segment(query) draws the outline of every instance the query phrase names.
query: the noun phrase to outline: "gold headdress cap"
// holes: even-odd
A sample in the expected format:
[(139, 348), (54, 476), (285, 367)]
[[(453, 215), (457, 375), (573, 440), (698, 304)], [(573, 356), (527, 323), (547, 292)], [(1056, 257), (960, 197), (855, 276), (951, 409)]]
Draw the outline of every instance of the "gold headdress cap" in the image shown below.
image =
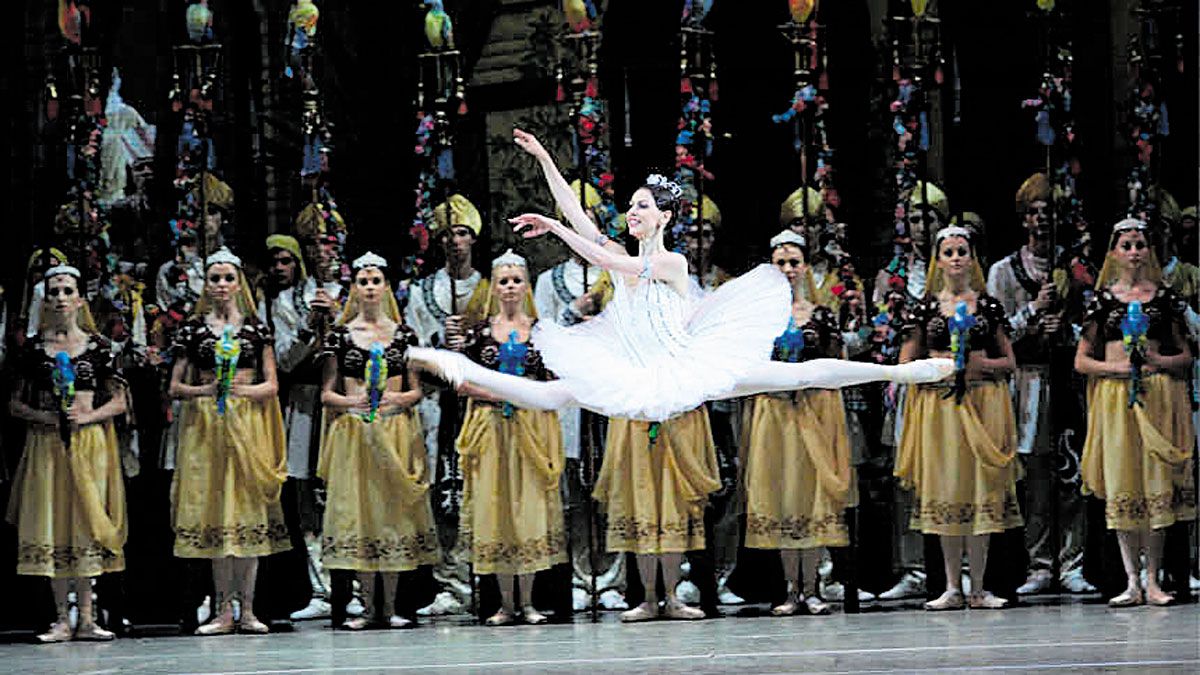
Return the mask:
[(700, 212), (700, 217), (702, 221), (707, 221), (711, 223), (714, 229), (720, 227), (721, 221), (721, 211), (715, 202), (706, 195), (702, 196), (702, 204)]
[(909, 206), (927, 206), (937, 212), (945, 223), (950, 208), (947, 194), (940, 187), (931, 182), (917, 181), (909, 196), (908, 202)]
[(811, 187), (803, 186), (790, 194), (782, 203), (780, 209), (780, 225), (787, 228), (792, 221), (803, 218), (805, 214), (805, 205), (802, 200), (807, 199), (807, 213), (808, 217), (823, 216), (825, 204), (821, 194)]
[(447, 201), (449, 205), (449, 220), (447, 224), (447, 203), (437, 205), (434, 209), (434, 226), (430, 232), (437, 233), (451, 226), (467, 226), (477, 237), (482, 231), (482, 219), (480, 213), (473, 203), (460, 194), (454, 194), (449, 197)]
[(1050, 182), (1045, 173), (1039, 172), (1033, 174), (1022, 183), (1015, 196), (1015, 207), (1018, 213), (1024, 213), (1032, 203), (1039, 201), (1049, 202), (1052, 194)]
[[(584, 189), (584, 202), (585, 208), (589, 210), (594, 208), (601, 203), (601, 195), (589, 182)], [(580, 181), (577, 179), (570, 183), (570, 188), (575, 196), (577, 203), (580, 198)], [(562, 211), (556, 207), (556, 217), (560, 219), (563, 217)]]
[(202, 186), (206, 205), (225, 211), (230, 211), (234, 203), (234, 193), (230, 186), (211, 173), (205, 173), (204, 181), (201, 186), (192, 189), (192, 193), (198, 204), (200, 200), (200, 191)]

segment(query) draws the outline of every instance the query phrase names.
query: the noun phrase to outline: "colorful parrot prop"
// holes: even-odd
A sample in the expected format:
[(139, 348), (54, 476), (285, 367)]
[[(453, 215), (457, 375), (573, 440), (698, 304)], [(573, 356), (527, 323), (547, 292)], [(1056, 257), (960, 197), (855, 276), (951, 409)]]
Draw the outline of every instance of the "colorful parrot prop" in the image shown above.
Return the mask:
[(424, 0), (429, 9), (425, 16), (425, 34), (430, 46), (436, 49), (445, 48), (454, 49), (453, 29), (451, 17), (444, 11), (443, 0)]
[[(499, 347), (499, 368), (500, 372), (512, 375), (523, 376), (525, 372), (525, 362), (528, 352), (528, 345), (518, 341), (518, 334), (515, 330), (510, 332), (508, 340)], [(503, 414), (505, 418), (511, 418), (513, 413), (513, 406), (506, 401), (503, 405)]]
[(225, 414), (228, 399), (237, 370), (237, 365), (241, 348), (240, 342), (235, 335), (233, 326), (227, 324), (223, 330), (221, 337), (217, 342), (214, 348), (214, 362), (217, 390), (217, 411), (220, 416)]
[(52, 379), (55, 397), (58, 403), (59, 434), (65, 448), (70, 449), (71, 445), (71, 430), (67, 414), (74, 402), (76, 392), (75, 387), (76, 375), (70, 357), (66, 351), (59, 351), (55, 357), (55, 364)]
[(374, 422), (381, 404), (383, 395), (387, 385), (388, 373), (388, 365), (384, 352), (384, 345), (378, 342), (371, 344), (368, 358), (364, 368), (364, 380), (367, 384), (369, 399), (369, 412), (362, 416), (363, 421), (370, 423)]
[(795, 322), (794, 316), (790, 320), (784, 333), (777, 337), (774, 342), (775, 357), (779, 360), (791, 363), (799, 362), (805, 345), (804, 335)]
[(807, 22), (816, 6), (816, 0), (789, 0), (789, 9), (794, 23), (801, 24)]
[(593, 0), (563, 0), (563, 10), (568, 24), (573, 32), (579, 33), (590, 29), (597, 17), (597, 12)]
[(1130, 376), (1128, 405), (1130, 409), (1137, 405), (1144, 405), (1139, 397), (1142, 392), (1142, 367), (1145, 362), (1146, 347), (1148, 343), (1147, 332), (1149, 324), (1149, 317), (1143, 312), (1141, 302), (1132, 300), (1127, 307), (1126, 314), (1121, 323), (1124, 348), (1129, 357), (1130, 365)]
[(188, 37), (195, 43), (204, 43), (213, 39), (213, 14), (208, 5), (208, 0), (197, 0), (188, 7), (185, 18)]
[(82, 32), (90, 22), (90, 8), (86, 6), (79, 7), (74, 0), (58, 0), (58, 24), (63, 37), (75, 45), (80, 45), (82, 41)]
[(712, 9), (712, 0), (685, 0), (683, 11), (683, 22), (688, 25), (700, 25)]
[(970, 350), (970, 331), (977, 323), (976, 317), (969, 312), (968, 304), (964, 301), (959, 301), (956, 306), (954, 314), (948, 321), (948, 327), (950, 334), (950, 347), (955, 363), (956, 370), (954, 387), (948, 396), (953, 395), (957, 403), (961, 403), (966, 392), (966, 368), (967, 360)]
[(286, 77), (294, 77), (296, 68), (292, 64), (300, 66), (301, 54), (312, 45), (317, 32), (317, 24), (320, 13), (319, 9), (312, 0), (297, 0), (288, 13), (289, 32), (287, 42), (291, 52), (290, 57), (291, 63), (285, 67), (284, 73)]

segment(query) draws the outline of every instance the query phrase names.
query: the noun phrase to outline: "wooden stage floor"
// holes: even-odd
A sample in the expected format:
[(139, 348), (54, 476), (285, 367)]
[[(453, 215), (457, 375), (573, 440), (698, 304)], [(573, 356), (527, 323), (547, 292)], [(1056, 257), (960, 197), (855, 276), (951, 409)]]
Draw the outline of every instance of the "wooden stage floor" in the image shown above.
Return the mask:
[(938, 671), (1096, 672), (1116, 670), (1200, 673), (1200, 605), (1112, 610), (1103, 605), (1074, 602), (1060, 605), (1032, 605), (1004, 611), (969, 611), (935, 614), (916, 610), (888, 611), (824, 617), (760, 618), (731, 617), (690, 623), (662, 622), (622, 626), (611, 612), (598, 624), (582, 623), (533, 627), (492, 628), (437, 622), (412, 630), (351, 633), (327, 629), (327, 622), (308, 622), (291, 633), (265, 636), (127, 638), (108, 644), (76, 643), (49, 646), (14, 644), (0, 646), (0, 672), (133, 675), (138, 673), (173, 674), (489, 672), (524, 673), (793, 673), (798, 672), (867, 673)]

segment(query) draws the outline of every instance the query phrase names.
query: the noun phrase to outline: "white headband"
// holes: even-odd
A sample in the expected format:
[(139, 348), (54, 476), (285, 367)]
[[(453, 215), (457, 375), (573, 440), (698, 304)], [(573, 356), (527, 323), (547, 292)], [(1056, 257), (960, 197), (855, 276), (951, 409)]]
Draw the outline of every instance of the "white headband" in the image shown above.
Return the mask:
[(971, 235), (970, 231), (963, 227), (955, 225), (951, 225), (938, 231), (934, 241), (940, 243), (942, 240), (952, 236), (966, 238), (970, 243), (971, 239)]
[(789, 229), (790, 230), (784, 230), (771, 238), (769, 245), (772, 250), (780, 246), (787, 244), (795, 245), (802, 249), (806, 248), (806, 239), (801, 235)]
[(205, 270), (216, 264), (230, 264), (240, 269), (242, 266), (242, 260), (234, 254), (226, 247), (222, 246), (207, 257), (205, 261)]
[(71, 276), (77, 279), (81, 278), (80, 270), (76, 267), (64, 264), (59, 264), (48, 269), (42, 277), (47, 280), (52, 277), (56, 276), (65, 275)]
[(527, 261), (522, 257), (513, 252), (510, 247), (505, 253), (496, 258), (492, 262), (492, 270), (502, 266), (515, 266), (527, 268)]
[(1114, 225), (1113, 230), (1114, 234), (1118, 234), (1129, 231), (1140, 231), (1144, 232), (1148, 230), (1147, 223), (1135, 218), (1127, 218), (1120, 221)]
[(682, 187), (677, 183), (668, 179), (664, 176), (660, 174), (651, 174), (646, 179), (645, 184), (646, 186), (663, 188), (667, 190), (677, 199), (681, 197), (683, 192)]
[(373, 267), (381, 269), (387, 269), (387, 261), (382, 257), (372, 252), (368, 252), (353, 261), (352, 268), (356, 271), (366, 268)]

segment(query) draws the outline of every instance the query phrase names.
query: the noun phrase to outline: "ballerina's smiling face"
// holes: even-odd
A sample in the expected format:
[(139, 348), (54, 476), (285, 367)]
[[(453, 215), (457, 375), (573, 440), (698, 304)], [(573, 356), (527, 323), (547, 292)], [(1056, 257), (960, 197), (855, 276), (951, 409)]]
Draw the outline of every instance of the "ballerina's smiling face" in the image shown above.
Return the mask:
[(671, 220), (673, 213), (670, 209), (663, 210), (649, 188), (643, 187), (636, 190), (630, 201), (630, 205), (626, 215), (626, 221), (629, 231), (635, 238), (642, 240), (652, 237), (662, 229)]
[(772, 264), (779, 268), (785, 275), (790, 283), (794, 286), (808, 268), (804, 254), (800, 247), (793, 244), (783, 244), (774, 248), (771, 257)]

